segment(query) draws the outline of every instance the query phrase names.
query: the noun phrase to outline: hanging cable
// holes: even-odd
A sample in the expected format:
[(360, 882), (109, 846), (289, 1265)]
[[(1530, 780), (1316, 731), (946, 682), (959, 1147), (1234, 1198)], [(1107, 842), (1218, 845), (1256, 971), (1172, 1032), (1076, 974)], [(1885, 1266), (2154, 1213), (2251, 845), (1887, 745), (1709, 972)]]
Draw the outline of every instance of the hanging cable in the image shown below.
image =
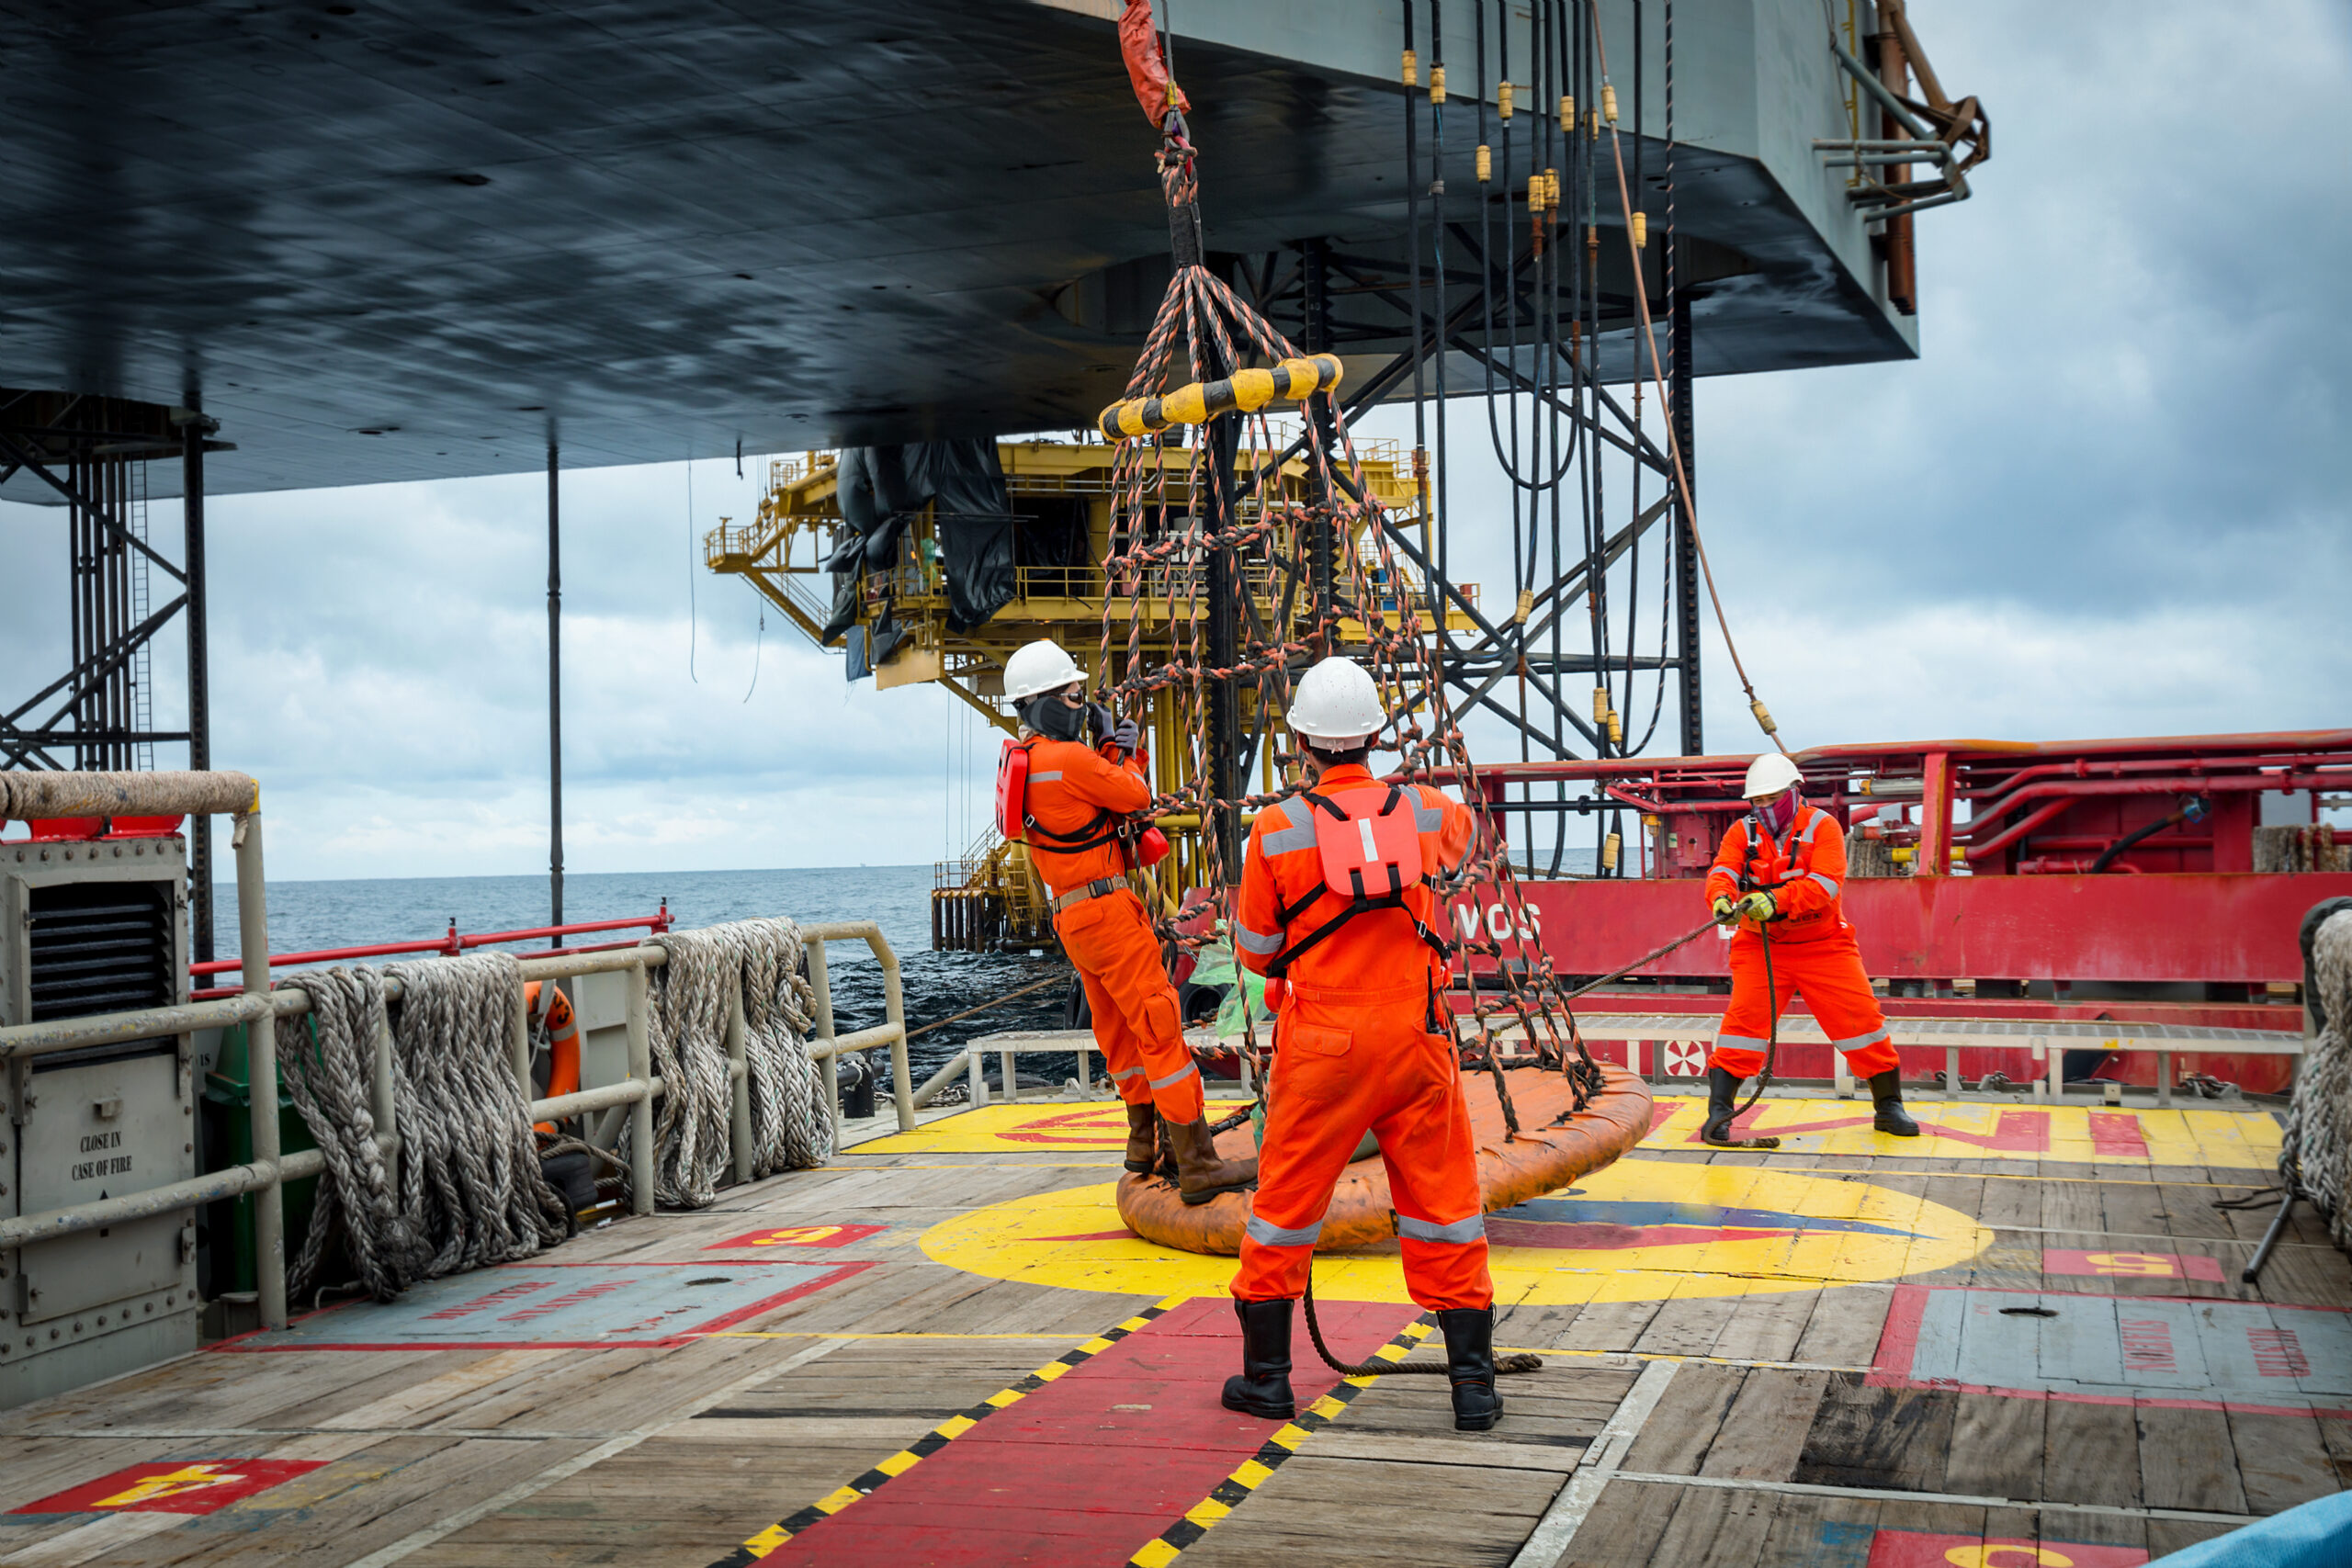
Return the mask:
[(686, 539), (689, 548), (690, 643), (689, 657), (690, 679), (698, 683), (695, 663), (698, 635), (698, 615), (696, 593), (696, 582), (699, 563), (695, 559), (694, 513), (692, 485), (692, 459), (690, 452), (685, 464), (686, 519)]
[[(1777, 725), (1756, 691), (1737, 650), (1702, 542), (1684, 455), (1671, 421), (1668, 426), (1668, 452), (1673, 467), (1673, 478), (1688, 521), (1694, 550), (1725, 646), (1757, 722), (1778, 750), (1786, 754), (1788, 749), (1778, 734)], [(1634, 274), (1635, 299), (1640, 328), (1649, 351), (1652, 377), (1662, 404), (1667, 400), (1663, 379), (1658, 370), (1655, 327), (1636, 253)], [(1611, 145), (1629, 249), (1633, 239), (1632, 209), (1618, 130), (1612, 118), (1610, 128)], [(1588, 0), (1594, 44), (1605, 92), (1613, 96), (1613, 89), (1607, 86), (1606, 46), (1600, 28), (1598, 0)]]

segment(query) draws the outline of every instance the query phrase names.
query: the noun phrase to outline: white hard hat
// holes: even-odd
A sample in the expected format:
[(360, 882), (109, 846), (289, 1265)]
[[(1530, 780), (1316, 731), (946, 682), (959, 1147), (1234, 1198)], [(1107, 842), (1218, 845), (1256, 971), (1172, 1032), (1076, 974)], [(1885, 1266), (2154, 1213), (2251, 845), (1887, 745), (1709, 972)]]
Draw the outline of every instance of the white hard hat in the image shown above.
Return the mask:
[(1387, 719), (1375, 684), (1370, 674), (1348, 659), (1329, 656), (1316, 664), (1299, 681), (1286, 718), (1294, 734), (1332, 743), (1329, 749), (1346, 750), (1363, 744)]
[(1748, 767), (1743, 790), (1744, 796), (1750, 799), (1776, 796), (1801, 781), (1801, 773), (1795, 763), (1784, 754), (1776, 751), (1760, 755)]
[(1012, 653), (1005, 665), (1004, 697), (1016, 703), (1084, 681), (1085, 675), (1064, 649), (1048, 639), (1038, 639), (1023, 646)]

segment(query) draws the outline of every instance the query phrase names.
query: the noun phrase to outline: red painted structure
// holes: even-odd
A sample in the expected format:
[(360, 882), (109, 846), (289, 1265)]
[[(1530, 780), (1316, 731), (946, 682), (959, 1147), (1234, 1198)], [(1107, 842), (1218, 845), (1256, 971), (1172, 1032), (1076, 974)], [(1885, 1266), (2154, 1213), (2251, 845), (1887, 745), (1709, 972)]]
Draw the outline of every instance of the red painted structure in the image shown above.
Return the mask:
[[(2092, 1019), (2298, 1031), (2297, 995), (2270, 988), (2301, 982), (2298, 925), (2321, 898), (2352, 895), (2352, 873), (2256, 873), (2255, 835), (2266, 793), (2296, 822), (2317, 823), (2320, 796), (2352, 795), (2352, 729), (2306, 732), (2033, 743), (1966, 739), (1819, 748), (1796, 754), (1808, 800), (1849, 822), (1849, 855), (1858, 868), (1883, 845), (1892, 874), (1849, 876), (1843, 897), (1871, 976), (1889, 982), (1889, 1014)], [(1559, 974), (1598, 976), (1686, 931), (1704, 914), (1699, 886), (1726, 825), (1747, 807), (1738, 792), (1750, 755), (1593, 760), (1481, 766), (1478, 779), (1507, 829), (1564, 789), (1589, 810), (1622, 807), (1625, 847), (1615, 874), (1524, 883), (1525, 903)], [(1722, 942), (1703, 937), (1640, 972), (1642, 983), (1589, 999), (1595, 1010), (1693, 1011), (1695, 1038), (1709, 1032), (1728, 973)], [(2201, 1067), (2260, 1090), (2282, 1087), (2290, 1068), (2284, 1058), (2206, 1056)], [(1826, 1047), (1783, 1049), (1781, 1071), (1793, 1077), (1827, 1077)], [(1962, 1071), (2030, 1072), (2026, 1052), (1972, 1051)], [(1501, 935), (1502, 907), (1454, 909), (1459, 930), (1475, 920)], [(2154, 1058), (2131, 1057), (2126, 1075), (2152, 1082)], [(1939, 1049), (1905, 1068), (1941, 1067)]]

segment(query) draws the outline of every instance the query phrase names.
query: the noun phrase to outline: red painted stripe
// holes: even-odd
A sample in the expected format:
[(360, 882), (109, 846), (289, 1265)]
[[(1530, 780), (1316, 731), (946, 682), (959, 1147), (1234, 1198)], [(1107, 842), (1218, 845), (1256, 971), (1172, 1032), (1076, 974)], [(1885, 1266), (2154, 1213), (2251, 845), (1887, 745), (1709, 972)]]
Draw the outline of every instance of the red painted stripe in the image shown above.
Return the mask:
[[(1239, 1370), (1239, 1336), (1230, 1302), (1218, 1298), (1189, 1301), (968, 1431), (868, 1496), (812, 1526), (763, 1560), (770, 1564), (914, 1568), (918, 1565), (1119, 1564), (1198, 1502), (1262, 1445), (1279, 1424), (1229, 1413), (1218, 1402), (1224, 1378)], [(1417, 1315), (1412, 1306), (1317, 1302), (1327, 1338), (1340, 1358), (1362, 1360)], [(1335, 1386), (1339, 1379), (1316, 1359), (1302, 1319), (1295, 1326), (1293, 1386), (1302, 1407)]]
[(2136, 1116), (2129, 1111), (2088, 1112), (2089, 1130), (2096, 1155), (2143, 1159), (2151, 1157)]

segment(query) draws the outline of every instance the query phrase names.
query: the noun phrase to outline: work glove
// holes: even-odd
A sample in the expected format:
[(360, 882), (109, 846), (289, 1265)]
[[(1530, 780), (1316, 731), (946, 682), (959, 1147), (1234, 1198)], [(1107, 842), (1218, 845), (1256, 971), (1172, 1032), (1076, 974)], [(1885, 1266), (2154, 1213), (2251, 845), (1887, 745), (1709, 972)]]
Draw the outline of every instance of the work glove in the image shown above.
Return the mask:
[(1110, 739), (1113, 744), (1128, 753), (1132, 754), (1136, 750), (1140, 734), (1138, 722), (1132, 717), (1119, 718), (1110, 731)]
[(1760, 890), (1748, 893), (1738, 904), (1738, 912), (1743, 918), (1761, 923), (1775, 918), (1777, 914), (1777, 906), (1770, 893)]
[(1713, 901), (1711, 906), (1713, 917), (1718, 923), (1726, 924), (1734, 922), (1737, 919), (1736, 906), (1734, 899), (1728, 896), (1717, 896)]

